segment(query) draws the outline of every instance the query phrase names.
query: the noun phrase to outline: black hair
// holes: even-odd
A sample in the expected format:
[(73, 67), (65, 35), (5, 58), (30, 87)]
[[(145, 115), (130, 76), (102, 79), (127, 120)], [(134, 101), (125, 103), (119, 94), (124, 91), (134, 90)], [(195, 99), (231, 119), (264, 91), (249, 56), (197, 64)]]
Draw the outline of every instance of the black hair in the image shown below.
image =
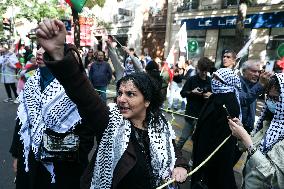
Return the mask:
[(186, 65), (190, 65), (189, 61), (187, 59), (185, 62)]
[(233, 59), (236, 59), (236, 52), (234, 50), (230, 49), (224, 49), (222, 52), (221, 57), (222, 55), (221, 60), (221, 64), (220, 68), (225, 68), (224, 65), (223, 61), (223, 57), (225, 53), (230, 53), (231, 54)]
[(156, 80), (159, 87), (160, 89), (162, 86), (162, 81), (163, 83), (162, 76), (160, 74), (158, 62), (157, 64), (156, 62), (152, 60), (148, 62), (145, 68), (146, 71), (148, 75)]
[(265, 90), (266, 94), (268, 94), (272, 87), (275, 87), (279, 93), (281, 92), (280, 87), (280, 86), (277, 76), (273, 75), (270, 79)]
[(159, 70), (159, 66), (155, 61), (151, 60), (147, 63), (147, 64), (145, 68), (146, 71)]
[(214, 63), (210, 59), (206, 57), (203, 57), (199, 59), (197, 64), (197, 68), (201, 71), (210, 71), (211, 68)]
[(158, 124), (159, 116), (161, 116), (161, 112), (160, 108), (162, 105), (164, 100), (162, 95), (160, 91), (161, 89), (159, 82), (153, 77), (148, 74), (144, 72), (138, 72), (122, 77), (117, 83), (116, 85), (117, 93), (121, 84), (128, 81), (132, 81), (135, 86), (137, 87), (144, 97), (145, 100), (150, 102), (150, 104), (146, 111), (146, 117), (145, 122), (148, 124), (152, 115), (154, 119), (154, 124), (155, 126), (157, 122)]
[(222, 59), (223, 57), (223, 55), (227, 53), (230, 53), (231, 54), (233, 59), (236, 59), (236, 52), (234, 50), (230, 49), (225, 49), (222, 55)]

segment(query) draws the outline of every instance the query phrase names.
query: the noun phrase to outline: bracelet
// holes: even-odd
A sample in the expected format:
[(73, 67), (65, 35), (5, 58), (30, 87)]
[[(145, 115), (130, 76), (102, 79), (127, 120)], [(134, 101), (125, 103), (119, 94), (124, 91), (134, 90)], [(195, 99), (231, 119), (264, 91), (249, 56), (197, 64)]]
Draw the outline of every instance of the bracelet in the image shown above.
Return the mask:
[(257, 149), (253, 144), (251, 145), (247, 148), (248, 155), (251, 156), (257, 151)]

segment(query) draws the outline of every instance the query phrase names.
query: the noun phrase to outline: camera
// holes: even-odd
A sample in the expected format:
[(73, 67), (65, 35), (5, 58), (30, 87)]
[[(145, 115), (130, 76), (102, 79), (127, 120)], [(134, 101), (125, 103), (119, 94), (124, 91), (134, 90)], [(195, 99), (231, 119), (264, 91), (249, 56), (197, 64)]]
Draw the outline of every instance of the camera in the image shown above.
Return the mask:
[(203, 92), (203, 89), (199, 88), (196, 90), (199, 92)]
[(197, 90), (200, 92), (205, 93), (210, 91), (211, 90), (207, 87), (202, 87), (204, 88), (198, 88)]

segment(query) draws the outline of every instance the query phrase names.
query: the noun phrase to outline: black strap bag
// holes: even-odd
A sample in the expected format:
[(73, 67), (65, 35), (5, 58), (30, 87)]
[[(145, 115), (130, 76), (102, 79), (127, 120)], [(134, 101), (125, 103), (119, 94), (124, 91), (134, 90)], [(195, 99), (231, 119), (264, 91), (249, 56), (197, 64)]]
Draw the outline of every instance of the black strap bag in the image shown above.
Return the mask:
[(58, 161), (66, 161), (73, 162), (78, 161), (79, 157), (79, 136), (74, 133), (73, 131), (69, 131), (65, 133), (58, 133), (50, 129), (46, 129), (43, 135), (42, 141), (40, 147), (40, 160), (43, 161), (49, 162)]

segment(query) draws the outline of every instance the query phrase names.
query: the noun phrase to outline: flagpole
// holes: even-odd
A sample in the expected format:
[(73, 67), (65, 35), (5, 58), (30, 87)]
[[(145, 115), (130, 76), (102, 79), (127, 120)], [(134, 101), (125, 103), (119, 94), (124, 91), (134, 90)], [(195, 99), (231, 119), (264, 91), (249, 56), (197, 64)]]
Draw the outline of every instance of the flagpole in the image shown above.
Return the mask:
[(112, 35), (111, 35), (116, 42), (121, 46), (124, 46)]

